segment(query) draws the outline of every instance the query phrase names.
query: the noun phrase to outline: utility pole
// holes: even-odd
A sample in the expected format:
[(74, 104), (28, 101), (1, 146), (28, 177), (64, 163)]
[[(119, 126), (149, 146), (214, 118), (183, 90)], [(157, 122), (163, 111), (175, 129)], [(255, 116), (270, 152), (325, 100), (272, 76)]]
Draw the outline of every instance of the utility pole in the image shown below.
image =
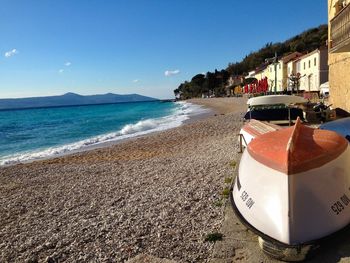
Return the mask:
[(275, 52), (274, 62), (275, 78), (275, 83), (274, 92), (276, 95), (277, 89), (277, 63), (278, 65), (277, 56), (277, 52)]
[(269, 58), (265, 59), (265, 62), (273, 62), (274, 66), (275, 75), (274, 86), (274, 94), (278, 93), (277, 92), (277, 67), (278, 61), (277, 52), (275, 52), (275, 56), (273, 58)]

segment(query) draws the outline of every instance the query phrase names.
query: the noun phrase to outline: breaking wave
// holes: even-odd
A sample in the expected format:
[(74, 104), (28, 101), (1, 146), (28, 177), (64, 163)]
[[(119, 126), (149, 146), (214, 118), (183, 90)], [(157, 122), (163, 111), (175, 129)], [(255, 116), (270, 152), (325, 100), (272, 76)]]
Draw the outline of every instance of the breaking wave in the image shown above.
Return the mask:
[(68, 144), (32, 151), (19, 153), (2, 157), (0, 157), (0, 165), (9, 165), (19, 163), (27, 162), (40, 159), (44, 159), (62, 155), (77, 151), (81, 151), (89, 147), (97, 146), (104, 143), (122, 140), (154, 132), (166, 130), (180, 126), (185, 121), (192, 115), (200, 114), (206, 112), (207, 110), (197, 105), (185, 102), (177, 102), (178, 106), (172, 115), (158, 118), (141, 120), (135, 123), (131, 123), (126, 125), (119, 130), (118, 131), (100, 135)]

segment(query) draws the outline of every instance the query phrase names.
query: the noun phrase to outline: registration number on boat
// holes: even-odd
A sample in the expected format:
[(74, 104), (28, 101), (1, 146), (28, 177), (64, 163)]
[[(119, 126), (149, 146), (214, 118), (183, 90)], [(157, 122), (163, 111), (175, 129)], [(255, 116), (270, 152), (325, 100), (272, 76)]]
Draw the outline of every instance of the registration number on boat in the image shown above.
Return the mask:
[(350, 200), (348, 196), (345, 194), (344, 194), (331, 206), (331, 208), (336, 215), (338, 215), (350, 204)]
[(246, 206), (250, 209), (254, 204), (255, 203), (251, 197), (249, 197), (249, 194), (245, 191), (243, 191), (241, 195), (242, 196), (240, 196), (243, 201), (244, 203), (245, 201)]

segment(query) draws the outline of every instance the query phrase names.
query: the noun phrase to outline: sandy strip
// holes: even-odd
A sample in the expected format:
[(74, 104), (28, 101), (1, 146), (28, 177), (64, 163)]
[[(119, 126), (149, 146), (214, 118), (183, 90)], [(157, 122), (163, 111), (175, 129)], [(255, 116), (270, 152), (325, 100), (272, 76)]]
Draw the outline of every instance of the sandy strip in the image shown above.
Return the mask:
[(23, 262), (29, 260), (33, 262), (72, 262), (76, 261), (123, 262), (141, 253), (182, 262), (188, 261), (203, 262), (210, 256), (212, 244), (203, 241), (206, 234), (219, 230), (223, 219), (223, 206), (217, 206), (220, 200), (225, 178), (232, 176), (232, 167), (228, 164), (236, 158), (238, 149), (236, 135), (240, 127), (240, 113), (246, 110), (245, 100), (240, 98), (224, 98), (196, 100), (191, 102), (213, 107), (220, 114), (193, 122), (170, 130), (127, 141), (110, 147), (83, 152), (54, 159), (0, 168), (0, 262)]
[(245, 113), (247, 108), (245, 107), (247, 99), (243, 98), (233, 98), (229, 97), (227, 98), (217, 98), (197, 99), (193, 99), (187, 100), (190, 102), (195, 104), (199, 104), (210, 108), (214, 110), (217, 114), (227, 114), (229, 113), (242, 111), (242, 107), (244, 109), (243, 112)]

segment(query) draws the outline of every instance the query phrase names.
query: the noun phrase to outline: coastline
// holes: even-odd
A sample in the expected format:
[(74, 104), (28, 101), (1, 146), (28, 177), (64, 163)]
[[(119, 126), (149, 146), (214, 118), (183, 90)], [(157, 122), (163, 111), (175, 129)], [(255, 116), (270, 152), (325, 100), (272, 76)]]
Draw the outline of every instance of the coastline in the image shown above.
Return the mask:
[[(0, 224), (1, 239), (7, 241), (1, 244), (0, 262), (15, 258), (18, 262), (31, 259), (46, 260), (50, 258), (62, 261), (81, 260), (85, 261), (94, 260), (103, 261), (108, 259), (123, 262), (140, 254), (147, 254), (157, 257), (183, 261), (203, 262), (209, 257), (213, 244), (204, 241), (205, 235), (219, 230), (223, 219), (223, 207), (215, 204), (220, 203), (225, 178), (232, 176), (232, 169), (229, 164), (237, 155), (236, 134), (241, 126), (240, 117), (246, 106), (244, 100), (240, 98), (206, 99), (207, 108), (213, 100), (213, 110), (217, 113), (171, 129), (135, 138), (105, 147), (72, 154), (56, 158), (0, 168), (0, 216), (3, 220)], [(223, 111), (225, 102), (227, 108), (234, 107), (235, 111)], [(202, 103), (198, 100), (190, 103)]]
[[(168, 122), (166, 125), (170, 127), (154, 128), (147, 130), (142, 130), (134, 133), (118, 136), (109, 140), (89, 144), (86, 145), (85, 140), (88, 144), (92, 140), (92, 141), (99, 137), (109, 136), (109, 134), (101, 134), (91, 138), (87, 138), (80, 141), (73, 142), (65, 145), (59, 145), (39, 151), (33, 151), (26, 154), (30, 157), (24, 157), (24, 160), (16, 160), (14, 156), (12, 161), (10, 157), (7, 161), (11, 160), (8, 164), (1, 164), (1, 158), (0, 161), (0, 167), (7, 167), (19, 164), (25, 164), (33, 162), (47, 160), (61, 157), (102, 148), (108, 147), (131, 140), (170, 129), (205, 118), (212, 115), (213, 110), (200, 104), (184, 101), (182, 102), (178, 102), (181, 107), (183, 112), (177, 113), (173, 115), (165, 116), (167, 118), (174, 118), (175, 123)], [(77, 149), (68, 149), (73, 147), (77, 144), (82, 144), (82, 147), (78, 147)], [(138, 125), (139, 123), (131, 123), (123, 127), (129, 126)], [(181, 125), (178, 118), (183, 119), (185, 116), (185, 120), (180, 120)], [(158, 119), (146, 119), (154, 121)], [(109, 133), (111, 134), (119, 132), (117, 131)], [(22, 157), (18, 154), (18, 158)], [(69, 148), (65, 150), (61, 149)]]

